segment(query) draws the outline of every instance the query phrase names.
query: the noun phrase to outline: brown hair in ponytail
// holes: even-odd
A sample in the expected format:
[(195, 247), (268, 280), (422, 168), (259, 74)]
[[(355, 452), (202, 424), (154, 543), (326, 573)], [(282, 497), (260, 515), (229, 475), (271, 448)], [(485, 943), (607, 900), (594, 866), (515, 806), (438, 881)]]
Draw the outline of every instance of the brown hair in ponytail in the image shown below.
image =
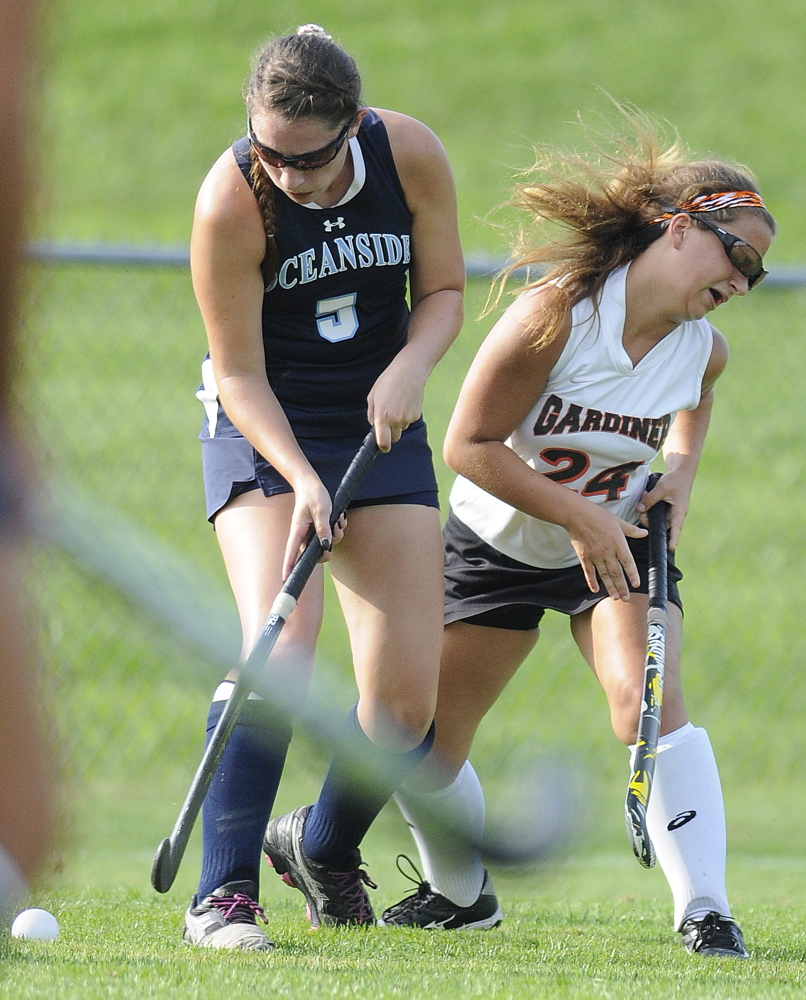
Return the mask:
[[(304, 25), (294, 34), (270, 40), (257, 55), (244, 94), (249, 115), (254, 116), (265, 110), (277, 112), (290, 121), (306, 117), (318, 118), (334, 129), (341, 128), (355, 117), (361, 106), (361, 80), (354, 60), (318, 25)], [(253, 149), (251, 153), (250, 182), (261, 212), (267, 243), (266, 256), (262, 264), (267, 286), (276, 274), (279, 263), (276, 245), (275, 188)]]

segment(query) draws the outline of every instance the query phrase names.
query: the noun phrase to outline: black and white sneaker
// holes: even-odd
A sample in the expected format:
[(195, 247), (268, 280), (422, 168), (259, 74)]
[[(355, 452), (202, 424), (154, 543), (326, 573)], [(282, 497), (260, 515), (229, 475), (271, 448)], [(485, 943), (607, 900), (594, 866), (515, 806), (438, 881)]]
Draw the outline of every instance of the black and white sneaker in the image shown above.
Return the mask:
[(701, 919), (690, 919), (683, 922), (680, 931), (686, 949), (693, 954), (704, 956), (722, 956), (746, 959), (749, 955), (745, 947), (742, 932), (734, 920), (713, 911), (708, 913)]
[(264, 910), (256, 903), (257, 887), (252, 881), (233, 881), (221, 886), (199, 903), (195, 895), (185, 915), (183, 939), (186, 943), (205, 948), (237, 949), (248, 951), (269, 951), (275, 946), (257, 925), (257, 917), (267, 924)]
[(305, 820), (311, 807), (307, 806), (269, 821), (262, 847), (271, 865), (287, 884), (300, 890), (307, 900), (307, 916), (312, 926), (375, 925), (375, 916), (365, 887), (378, 888), (363, 868), (359, 850), (352, 851), (344, 870), (336, 870), (307, 858), (302, 847)]
[[(489, 929), (500, 925), (503, 915), (489, 873), (485, 872), (484, 881), (478, 898), (472, 905), (464, 907), (457, 905), (446, 897), (433, 891), (429, 883), (423, 879), (413, 862), (405, 854), (397, 857), (397, 869), (408, 879), (418, 885), (417, 891), (385, 910), (378, 922), (379, 926), (416, 927), (427, 929)], [(406, 861), (418, 878), (413, 878), (401, 868), (400, 861)]]

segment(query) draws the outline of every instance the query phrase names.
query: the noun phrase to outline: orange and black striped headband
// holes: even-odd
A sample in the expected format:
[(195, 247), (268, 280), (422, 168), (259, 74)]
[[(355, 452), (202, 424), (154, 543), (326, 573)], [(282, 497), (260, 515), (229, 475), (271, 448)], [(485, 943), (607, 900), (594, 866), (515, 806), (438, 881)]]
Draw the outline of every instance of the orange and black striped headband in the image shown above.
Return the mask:
[(730, 191), (699, 195), (684, 202), (675, 209), (668, 209), (661, 215), (652, 219), (649, 224), (659, 223), (669, 221), (675, 214), (708, 212), (741, 207), (749, 207), (766, 208), (759, 194), (753, 191), (745, 191)]

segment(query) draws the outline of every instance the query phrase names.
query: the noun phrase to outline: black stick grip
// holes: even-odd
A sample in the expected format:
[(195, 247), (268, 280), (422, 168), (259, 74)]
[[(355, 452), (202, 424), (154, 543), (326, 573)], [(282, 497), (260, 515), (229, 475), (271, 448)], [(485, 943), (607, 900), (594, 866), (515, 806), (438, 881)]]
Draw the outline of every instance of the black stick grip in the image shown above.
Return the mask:
[[(669, 504), (663, 500), (653, 505), (647, 513), (649, 536), (648, 540), (649, 548), (648, 594), (650, 607), (665, 610), (667, 605), (668, 589), (668, 546), (667, 523)], [(653, 490), (661, 474), (656, 473), (651, 476), (647, 486), (649, 492)]]

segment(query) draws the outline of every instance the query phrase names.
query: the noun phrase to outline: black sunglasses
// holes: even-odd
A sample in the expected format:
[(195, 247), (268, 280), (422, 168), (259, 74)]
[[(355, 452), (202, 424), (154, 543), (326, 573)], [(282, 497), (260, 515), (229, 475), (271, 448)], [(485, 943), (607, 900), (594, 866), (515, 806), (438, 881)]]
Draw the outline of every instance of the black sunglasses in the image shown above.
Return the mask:
[(764, 270), (762, 257), (752, 246), (745, 241), (703, 218), (701, 213), (684, 212), (696, 222), (704, 226), (716, 235), (722, 244), (730, 261), (742, 275), (748, 279), (748, 288), (751, 289), (762, 281), (768, 272)]
[(254, 134), (250, 116), (247, 120), (247, 139), (261, 159), (269, 165), (276, 168), (288, 167), (300, 171), (311, 171), (326, 166), (334, 160), (346, 140), (353, 121), (349, 121), (332, 141), (317, 150), (295, 156), (285, 156), (258, 141)]

